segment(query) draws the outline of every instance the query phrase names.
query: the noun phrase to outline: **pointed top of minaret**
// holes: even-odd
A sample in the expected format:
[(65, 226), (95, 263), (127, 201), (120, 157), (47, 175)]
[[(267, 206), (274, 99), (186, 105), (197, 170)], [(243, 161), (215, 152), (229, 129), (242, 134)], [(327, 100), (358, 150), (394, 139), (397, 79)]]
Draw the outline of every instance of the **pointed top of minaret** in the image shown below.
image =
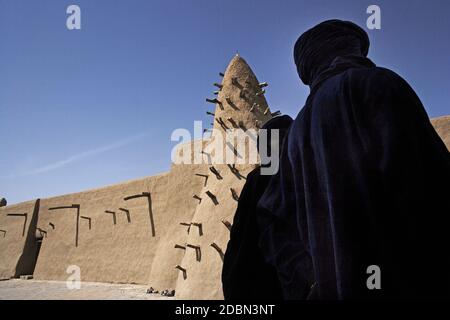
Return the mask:
[(264, 94), (255, 75), (245, 60), (237, 53), (230, 62), (225, 72), (217, 98), (216, 105), (214, 127), (216, 129), (223, 130), (236, 128), (249, 129), (259, 127), (272, 117), (266, 100)]

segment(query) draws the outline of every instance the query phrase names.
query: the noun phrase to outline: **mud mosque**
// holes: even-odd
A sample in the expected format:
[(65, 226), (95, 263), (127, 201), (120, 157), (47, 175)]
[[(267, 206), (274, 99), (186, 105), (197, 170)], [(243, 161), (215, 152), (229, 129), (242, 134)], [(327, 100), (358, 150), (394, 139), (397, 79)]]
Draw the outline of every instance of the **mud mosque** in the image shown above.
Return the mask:
[[(222, 263), (238, 198), (247, 174), (254, 168), (255, 164), (224, 164), (211, 162), (200, 164), (172, 164), (169, 172), (100, 188), (48, 198), (37, 199), (17, 204), (0, 207), (0, 279), (9, 279), (29, 275), (38, 280), (64, 280), (68, 278), (67, 268), (72, 265), (80, 266), (82, 281), (115, 283), (144, 284), (157, 290), (175, 290), (177, 299), (222, 299), (221, 276)], [(217, 130), (238, 129), (256, 129), (278, 112), (272, 113), (264, 96), (266, 83), (260, 83), (244, 59), (235, 55), (217, 83), (216, 97), (206, 101), (216, 108), (206, 112), (213, 117), (213, 128)], [(450, 115), (432, 120), (434, 126), (450, 150)], [(197, 149), (203, 153), (208, 144), (208, 140), (194, 140), (179, 146), (180, 155), (187, 144), (193, 158)]]

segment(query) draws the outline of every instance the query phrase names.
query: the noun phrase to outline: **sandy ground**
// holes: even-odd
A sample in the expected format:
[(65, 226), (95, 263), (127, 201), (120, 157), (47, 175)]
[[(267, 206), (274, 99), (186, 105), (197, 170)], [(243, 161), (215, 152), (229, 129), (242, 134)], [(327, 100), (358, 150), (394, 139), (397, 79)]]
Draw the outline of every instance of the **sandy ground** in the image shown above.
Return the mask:
[(80, 300), (170, 300), (175, 299), (172, 297), (165, 297), (158, 294), (146, 294), (147, 286), (142, 285), (116, 284), (83, 282), (80, 289), (68, 289), (65, 281), (48, 281), (26, 280), (12, 279), (10, 280), (0, 281), (0, 300), (68, 300), (66, 299)]

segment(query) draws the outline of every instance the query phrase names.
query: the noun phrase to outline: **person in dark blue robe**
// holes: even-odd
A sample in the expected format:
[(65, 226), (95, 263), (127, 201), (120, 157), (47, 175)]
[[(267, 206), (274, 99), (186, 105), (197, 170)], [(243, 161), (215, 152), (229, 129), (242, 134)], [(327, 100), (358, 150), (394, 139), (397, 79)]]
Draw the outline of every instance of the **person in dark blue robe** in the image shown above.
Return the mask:
[[(261, 174), (261, 167), (269, 167), (271, 163), (265, 163), (253, 170), (247, 175), (245, 184), (239, 197), (238, 206), (233, 219), (233, 223), (230, 232), (230, 237), (224, 257), (224, 262), (222, 270), (222, 286), (225, 300), (279, 300), (283, 298), (279, 279), (275, 268), (264, 261), (264, 257), (258, 245), (259, 233), (256, 212), (257, 204), (272, 176)], [(272, 118), (260, 128), (267, 131), (266, 142), (258, 136), (258, 149), (261, 142), (266, 144), (271, 157), (272, 130), (278, 130), (278, 145), (283, 140), (293, 120), (290, 116), (285, 115)]]
[(420, 99), (406, 81), (393, 71), (377, 66), (368, 58), (369, 40), (365, 31), (353, 23), (339, 20), (330, 20), (321, 23), (302, 34), (295, 44), (294, 57), (300, 78), (310, 89), (310, 94), (291, 127), (282, 149), (279, 172), (272, 177), (258, 204), (260, 247), (266, 261), (277, 270), (285, 299), (351, 299), (450, 298), (450, 155), (446, 147), (432, 126)]

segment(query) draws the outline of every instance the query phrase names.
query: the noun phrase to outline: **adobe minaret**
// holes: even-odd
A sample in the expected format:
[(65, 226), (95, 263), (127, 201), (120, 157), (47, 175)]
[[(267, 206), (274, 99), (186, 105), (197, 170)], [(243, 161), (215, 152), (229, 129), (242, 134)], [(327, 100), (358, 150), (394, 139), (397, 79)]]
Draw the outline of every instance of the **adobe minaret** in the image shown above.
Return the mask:
[(259, 83), (255, 75), (243, 58), (236, 54), (229, 64), (224, 75), (221, 83), (214, 83), (218, 88), (218, 95), (216, 99), (209, 99), (207, 100), (216, 102), (214, 129), (234, 128), (239, 127), (243, 129), (258, 128), (265, 122), (272, 117), (271, 113), (264, 96), (266, 83)]
[[(199, 194), (194, 195), (193, 201), (199, 202), (191, 221), (190, 231), (186, 239), (184, 257), (178, 266), (179, 274), (176, 289), (176, 299), (223, 299), (221, 276), (223, 258), (229, 238), (229, 232), (237, 205), (238, 196), (245, 182), (245, 177), (256, 165), (248, 163), (239, 165), (229, 164), (213, 164), (209, 166), (208, 176), (205, 185)], [(267, 84), (258, 82), (256, 77), (244, 59), (237, 54), (231, 61), (223, 75), (223, 82), (214, 84), (217, 88), (217, 98), (206, 100), (215, 104), (214, 128), (221, 132), (225, 130), (248, 129), (257, 129), (273, 117), (264, 96), (264, 88)]]

